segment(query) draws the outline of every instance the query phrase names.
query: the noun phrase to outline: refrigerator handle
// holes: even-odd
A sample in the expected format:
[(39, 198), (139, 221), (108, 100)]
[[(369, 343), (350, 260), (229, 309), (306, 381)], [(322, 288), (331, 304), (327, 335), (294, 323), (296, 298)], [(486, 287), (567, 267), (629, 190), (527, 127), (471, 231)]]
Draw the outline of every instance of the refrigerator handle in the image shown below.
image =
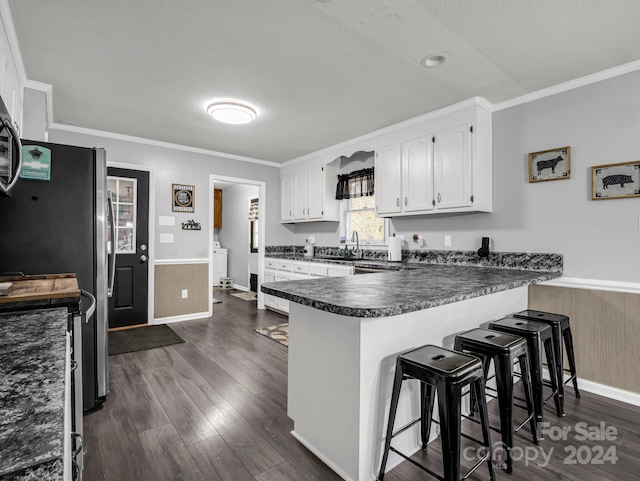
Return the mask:
[(107, 296), (112, 298), (115, 278), (116, 258), (116, 244), (117, 246), (115, 235), (115, 221), (112, 198), (109, 192), (108, 199), (108, 208), (109, 210), (108, 215), (111, 220), (110, 224), (111, 238), (111, 251), (109, 259), (108, 281)]
[(81, 295), (89, 299), (90, 305), (84, 313), (83, 318), (83, 323), (87, 323), (91, 317), (95, 313), (96, 307), (96, 298), (89, 292), (81, 289)]

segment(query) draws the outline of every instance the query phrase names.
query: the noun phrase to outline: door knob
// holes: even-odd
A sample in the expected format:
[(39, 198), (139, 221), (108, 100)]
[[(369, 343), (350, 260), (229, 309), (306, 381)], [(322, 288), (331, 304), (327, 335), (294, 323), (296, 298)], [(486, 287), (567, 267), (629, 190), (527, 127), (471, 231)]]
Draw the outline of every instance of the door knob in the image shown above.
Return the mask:
[(140, 261), (141, 263), (145, 263), (148, 259), (149, 258), (145, 255), (141, 255), (140, 257)]
[(146, 244), (142, 244), (140, 247), (141, 252), (142, 251), (146, 251), (147, 247), (147, 245)]

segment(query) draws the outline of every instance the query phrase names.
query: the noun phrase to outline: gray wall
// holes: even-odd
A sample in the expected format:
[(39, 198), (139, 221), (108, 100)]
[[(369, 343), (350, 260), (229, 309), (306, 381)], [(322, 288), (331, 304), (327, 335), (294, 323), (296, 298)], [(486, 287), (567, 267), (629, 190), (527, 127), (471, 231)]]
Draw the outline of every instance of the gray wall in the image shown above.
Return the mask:
[(32, 140), (39, 140), (44, 141), (47, 120), (45, 92), (29, 89), (24, 89), (24, 109), (22, 138)]
[[(280, 177), (279, 168), (209, 155), (182, 151), (173, 149), (58, 130), (50, 130), (49, 135), (50, 142), (92, 147), (106, 147), (108, 161), (114, 162), (148, 166), (154, 168), (155, 182), (155, 225), (156, 233), (154, 258), (161, 259), (201, 258), (209, 257), (209, 233), (211, 229), (212, 207), (209, 196), (209, 174), (263, 181), (266, 183), (266, 245), (292, 244), (293, 238), (290, 231), (279, 223), (280, 188)], [(195, 186), (195, 213), (191, 214), (171, 212), (171, 183), (181, 183)], [(191, 218), (202, 225), (202, 231), (182, 231), (180, 224)], [(158, 226), (158, 216), (173, 216), (177, 219), (174, 227)], [(159, 233), (174, 233), (174, 244), (159, 244)]]
[(248, 267), (252, 273), (258, 273), (258, 253), (250, 253), (250, 224), (248, 217), (249, 198), (258, 197), (258, 187), (249, 185), (237, 184), (222, 189), (222, 227), (216, 230), (222, 247), (227, 249), (227, 262), (228, 276), (233, 278), (234, 284), (249, 288)]

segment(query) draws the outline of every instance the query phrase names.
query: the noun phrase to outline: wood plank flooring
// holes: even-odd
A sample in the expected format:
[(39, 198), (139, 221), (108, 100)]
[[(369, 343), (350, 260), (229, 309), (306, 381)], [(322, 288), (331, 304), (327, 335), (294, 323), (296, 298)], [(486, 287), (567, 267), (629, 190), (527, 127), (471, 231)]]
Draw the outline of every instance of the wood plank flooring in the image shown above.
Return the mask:
[[(228, 295), (233, 291), (216, 291), (215, 296), (224, 302), (214, 305), (214, 317), (170, 325), (186, 340), (184, 344), (110, 357), (110, 394), (104, 407), (84, 416), (85, 442), (85, 481), (331, 481), (341, 479), (291, 436), (294, 423), (286, 416), (287, 348), (257, 333), (252, 329), (286, 322), (286, 318), (270, 311), (257, 311), (255, 301), (247, 301)], [(549, 480), (640, 480), (640, 408), (583, 392), (582, 399), (577, 400), (568, 388), (565, 419), (556, 418), (551, 405), (546, 407), (545, 418), (553, 429), (538, 446), (534, 446), (525, 428), (516, 435), (516, 453), (528, 454), (528, 459), (515, 460), (512, 477), (498, 470), (495, 477), (501, 481), (526, 479)], [(385, 475), (385, 481), (407, 481), (434, 479), (405, 462)], [(439, 441), (434, 441), (426, 452), (420, 452), (413, 457), (441, 473)], [(611, 440), (581, 439), (579, 428), (600, 429), (602, 422), (617, 429)], [(483, 465), (468, 480), (488, 480), (487, 470)], [(496, 402), (490, 404), (492, 426), (498, 423)], [(465, 431), (480, 437), (476, 425), (464, 423)], [(570, 430), (563, 439), (554, 439), (563, 427)], [(465, 443), (469, 458), (474, 454), (473, 445)], [(615, 453), (616, 461), (604, 456), (605, 452)], [(499, 435), (492, 433), (494, 444)], [(541, 457), (549, 456), (547, 464)]]

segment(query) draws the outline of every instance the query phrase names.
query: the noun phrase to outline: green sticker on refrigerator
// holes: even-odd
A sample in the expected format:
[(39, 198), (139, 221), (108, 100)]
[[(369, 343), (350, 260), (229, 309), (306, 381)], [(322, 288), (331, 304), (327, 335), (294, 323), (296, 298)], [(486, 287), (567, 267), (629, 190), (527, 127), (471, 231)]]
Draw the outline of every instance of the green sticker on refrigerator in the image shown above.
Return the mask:
[(22, 166), (19, 178), (36, 180), (49, 181), (51, 172), (51, 150), (44, 147), (33, 145), (22, 145), (22, 151), (23, 157), (22, 162)]

